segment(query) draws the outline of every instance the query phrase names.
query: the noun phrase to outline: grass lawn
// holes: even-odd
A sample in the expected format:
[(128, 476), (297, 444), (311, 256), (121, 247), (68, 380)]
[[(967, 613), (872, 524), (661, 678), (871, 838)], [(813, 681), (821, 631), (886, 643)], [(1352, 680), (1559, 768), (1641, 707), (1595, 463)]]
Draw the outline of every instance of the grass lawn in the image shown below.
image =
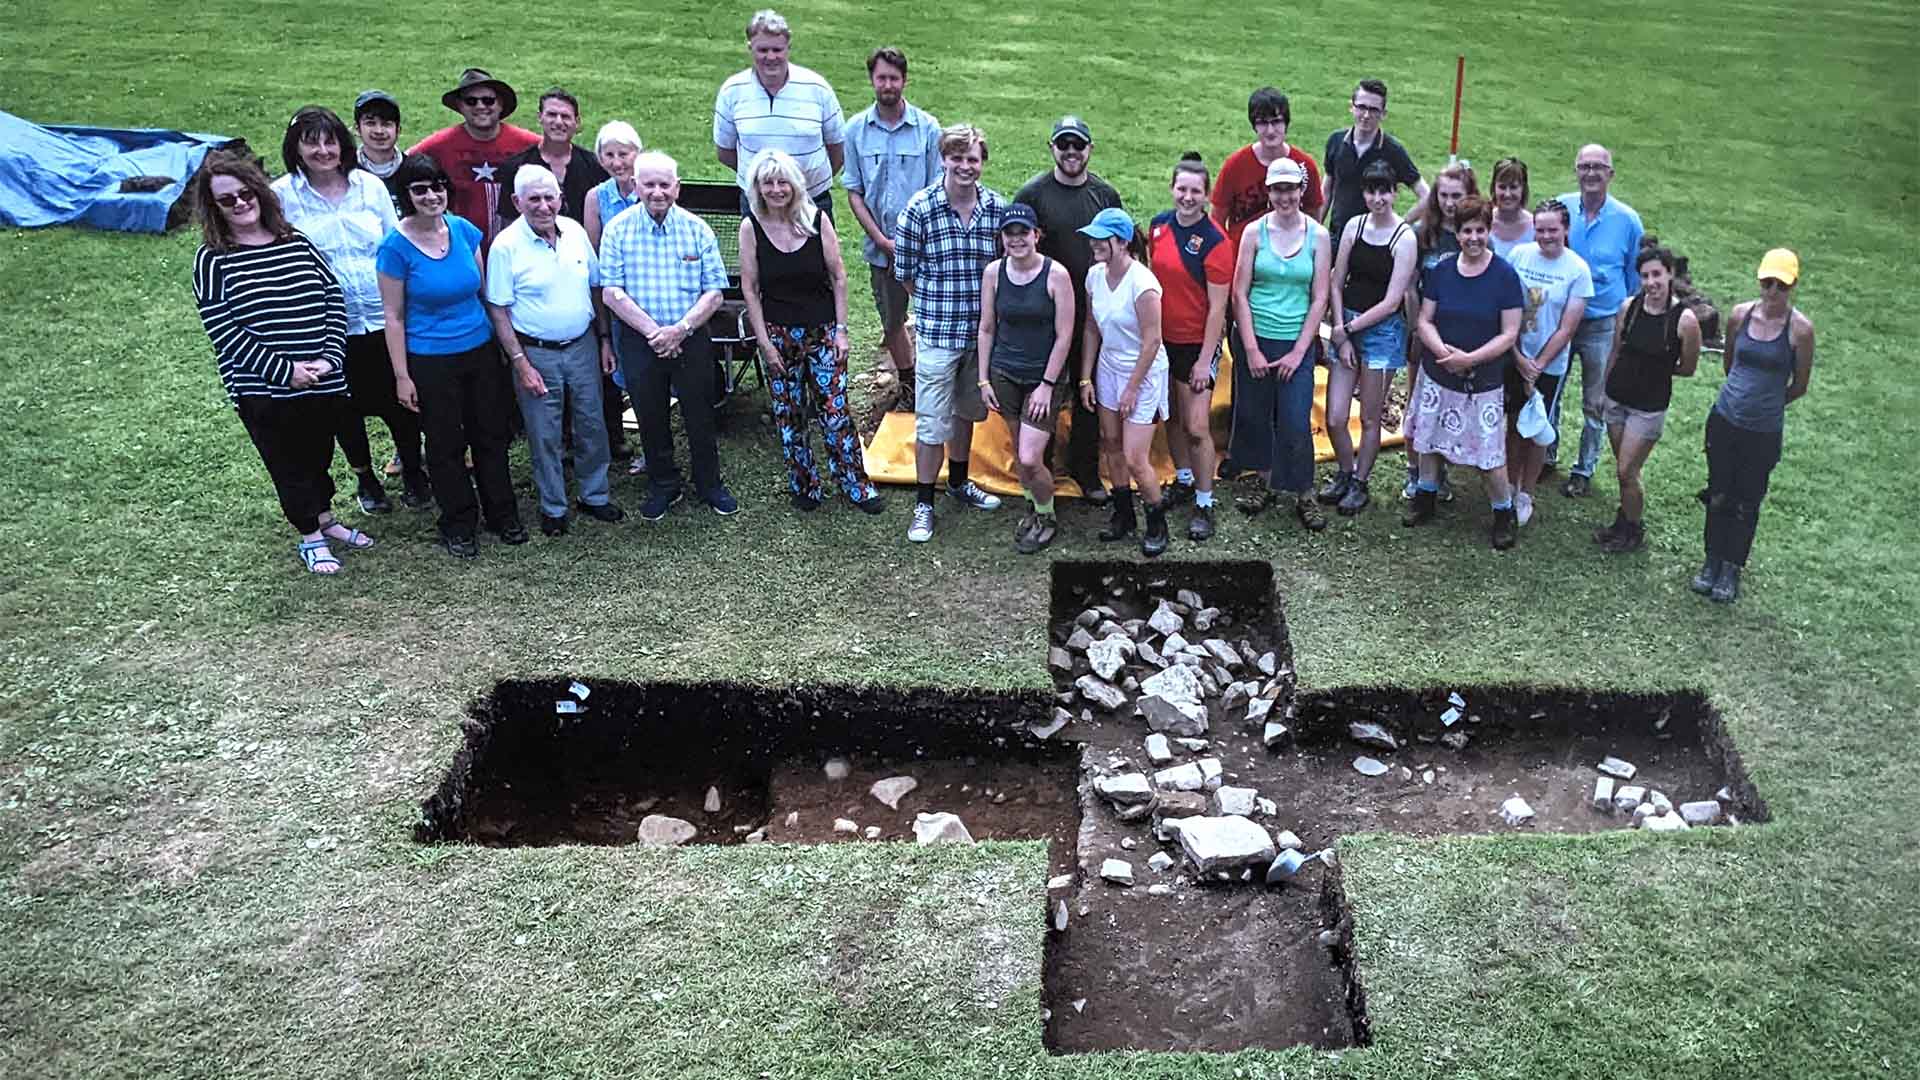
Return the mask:
[[(863, 107), (865, 50), (892, 41), (912, 57), (912, 101), (990, 133), (989, 185), (1010, 192), (1041, 166), (1052, 115), (1077, 110), (1098, 136), (1094, 165), (1139, 210), (1162, 208), (1170, 164), (1191, 146), (1215, 161), (1246, 140), (1245, 93), (1270, 80), (1292, 93), (1297, 141), (1317, 154), (1359, 76), (1389, 80), (1394, 130), (1429, 172), (1444, 159), (1454, 54), (1470, 53), (1463, 152), (1478, 165), (1514, 152), (1532, 163), (1537, 194), (1569, 189), (1575, 146), (1598, 139), (1616, 151), (1617, 188), (1717, 298), (1746, 299), (1766, 247), (1798, 248), (1820, 344), (1810, 395), (1794, 406), (1742, 603), (1718, 609), (1685, 590), (1700, 551), (1701, 432), (1719, 367), (1678, 387), (1668, 435), (1649, 463), (1649, 550), (1625, 559), (1598, 555), (1587, 534), (1612, 515), (1610, 477), (1583, 503), (1551, 495), (1513, 553), (1490, 553), (1472, 484), (1439, 527), (1403, 532), (1393, 500), (1309, 538), (1280, 516), (1227, 518), (1216, 542), (1175, 556), (1272, 560), (1307, 685), (1520, 683), (1707, 690), (1776, 817), (1772, 825), (1659, 837), (1348, 838), (1341, 846), (1376, 1042), (1365, 1051), (1049, 1057), (1040, 1045), (1041, 846), (498, 850), (416, 847), (410, 825), (455, 747), (465, 704), (505, 675), (1042, 686), (1047, 566), (1009, 552), (1010, 516), (946, 516), (935, 543), (908, 548), (904, 497), (884, 516), (790, 513), (769, 434), (740, 408), (722, 457), (745, 512), (729, 521), (682, 508), (660, 526), (595, 527), (458, 565), (433, 548), (430, 515), (399, 513), (371, 523), (383, 544), (332, 582), (301, 575), (262, 470), (221, 392), (187, 284), (195, 238), (14, 231), (0, 245), (0, 295), (14, 327), (0, 346), (0, 553), (0, 1075), (11, 1077), (443, 1076), (840, 1077), (1796, 1077), (1920, 1075), (1920, 792), (1911, 780), (1920, 662), (1911, 634), (1920, 577), (1907, 488), (1920, 396), (1901, 366), (1919, 327), (1907, 278), (1920, 238), (1910, 187), (1920, 153), (1919, 15), (1891, 1), (1460, 9), (1294, 4), (1257, 19), (1207, 5), (789, 4), (796, 55)], [(554, 80), (582, 96), (589, 129), (620, 116), (698, 175), (714, 175), (708, 136), (713, 90), (743, 62), (740, 9), (685, 3), (480, 11), (469, 6), (56, 0), (9, 20), (0, 104), (39, 122), (169, 127), (243, 135), (272, 157), (291, 109), (381, 85), (403, 101), (409, 143), (449, 119), (436, 100), (466, 64), (487, 66), (531, 99)], [(1091, 513), (1069, 509), (1058, 557), (1097, 557)], [(854, 287), (861, 353), (875, 330), (863, 283)]]

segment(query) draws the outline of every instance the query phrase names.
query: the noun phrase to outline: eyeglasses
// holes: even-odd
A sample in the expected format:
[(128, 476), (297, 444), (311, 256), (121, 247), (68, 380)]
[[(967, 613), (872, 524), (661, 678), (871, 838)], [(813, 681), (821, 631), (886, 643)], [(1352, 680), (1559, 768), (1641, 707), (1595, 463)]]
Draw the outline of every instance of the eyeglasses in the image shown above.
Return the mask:
[(1089, 147), (1090, 143), (1084, 140), (1073, 138), (1063, 138), (1057, 140), (1052, 144), (1059, 150), (1070, 152), (1084, 151)]
[(461, 100), (468, 106), (488, 106), (495, 105), (498, 99), (494, 94), (464, 96)]
[(1762, 291), (1772, 291), (1774, 290), (1785, 291), (1792, 289), (1792, 285), (1774, 278), (1763, 278), (1759, 280), (1759, 285)]
[(416, 197), (434, 193), (444, 193), (448, 187), (447, 181), (440, 179), (432, 179), (424, 181), (413, 182), (408, 185), (409, 194)]
[(1384, 107), (1352, 102), (1351, 107), (1355, 113), (1367, 115), (1383, 115), (1385, 110)]
[(1602, 173), (1611, 171), (1611, 166), (1605, 163), (1597, 162), (1582, 162), (1576, 164), (1576, 171), (1583, 173)]
[(236, 192), (221, 194), (214, 196), (214, 200), (221, 208), (230, 210), (235, 208), (243, 202), (249, 205), (257, 203), (257, 197), (251, 190), (243, 189)]

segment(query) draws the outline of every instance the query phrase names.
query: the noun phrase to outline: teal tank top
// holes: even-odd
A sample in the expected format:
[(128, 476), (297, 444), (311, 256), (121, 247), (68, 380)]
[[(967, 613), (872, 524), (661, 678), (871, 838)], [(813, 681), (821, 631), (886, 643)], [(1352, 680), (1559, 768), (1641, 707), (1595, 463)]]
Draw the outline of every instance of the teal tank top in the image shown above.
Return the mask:
[(1310, 305), (1314, 266), (1314, 251), (1321, 226), (1308, 218), (1306, 233), (1299, 250), (1289, 257), (1283, 258), (1273, 252), (1269, 239), (1268, 218), (1263, 216), (1259, 223), (1258, 243), (1249, 286), (1249, 299), (1256, 335), (1263, 338), (1291, 341), (1296, 340), (1301, 332)]

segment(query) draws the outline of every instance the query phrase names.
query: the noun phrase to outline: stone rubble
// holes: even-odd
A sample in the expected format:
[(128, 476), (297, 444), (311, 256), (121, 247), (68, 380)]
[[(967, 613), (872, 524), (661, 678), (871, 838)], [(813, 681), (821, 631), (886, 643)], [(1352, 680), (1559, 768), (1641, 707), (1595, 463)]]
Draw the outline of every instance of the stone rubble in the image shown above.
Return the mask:
[(1123, 886), (1130, 886), (1134, 883), (1133, 866), (1125, 860), (1110, 858), (1103, 861), (1100, 873), (1101, 878), (1110, 883)]
[(666, 847), (681, 846), (698, 836), (698, 828), (690, 822), (670, 816), (649, 814), (644, 817), (638, 829), (638, 842), (644, 846)]
[(722, 806), (721, 794), (717, 786), (710, 786), (707, 790), (703, 805), (704, 812), (708, 814), (716, 814), (721, 812)]
[(1048, 739), (1072, 722), (1074, 716), (1067, 709), (1055, 706), (1049, 720), (1044, 723), (1029, 723), (1028, 732), (1036, 739)]
[(1114, 712), (1127, 703), (1127, 695), (1118, 688), (1092, 674), (1079, 676), (1075, 684), (1083, 699), (1107, 712)]
[(1717, 799), (1684, 802), (1677, 808), (1680, 815), (1689, 826), (1706, 826), (1714, 824), (1720, 819), (1722, 812), (1722, 803)]
[(1154, 853), (1148, 860), (1149, 867), (1156, 872), (1163, 872), (1170, 868), (1174, 862), (1173, 858), (1164, 851)]
[(917, 779), (905, 775), (887, 778), (874, 782), (869, 789), (871, 796), (892, 810), (899, 810), (899, 801), (919, 786)]
[[(1209, 726), (1205, 706), (1194, 701), (1176, 701), (1151, 693), (1138, 699), (1137, 709), (1152, 731), (1186, 737), (1198, 736), (1208, 732)], [(1169, 667), (1168, 672), (1186, 669)]]
[(1633, 779), (1637, 772), (1637, 767), (1630, 763), (1616, 757), (1606, 756), (1596, 767), (1601, 772), (1621, 780), (1629, 781)]
[(844, 780), (850, 775), (851, 769), (850, 763), (844, 758), (837, 757), (826, 760), (824, 767), (824, 774), (828, 779), (836, 782)]
[(1174, 756), (1167, 735), (1157, 732), (1148, 734), (1144, 741), (1144, 749), (1150, 761), (1156, 765), (1165, 765), (1171, 762)]
[(833, 825), (835, 834), (843, 833), (850, 834), (858, 833), (860, 828), (857, 822), (844, 818), (836, 818)]
[(1100, 778), (1093, 783), (1097, 794), (1115, 804), (1125, 806), (1152, 802), (1155, 797), (1153, 785), (1144, 774), (1135, 772)]
[(1592, 798), (1592, 805), (1594, 809), (1601, 812), (1610, 813), (1614, 810), (1613, 801), (1614, 797), (1615, 783), (1613, 778), (1603, 776), (1596, 780)]
[(1389, 771), (1389, 767), (1376, 759), (1369, 756), (1362, 755), (1356, 757), (1351, 766), (1363, 775), (1370, 777), (1377, 777)]
[(1213, 793), (1213, 806), (1216, 813), (1227, 816), (1251, 816), (1256, 810), (1257, 791), (1253, 788), (1233, 786), (1221, 786)]
[(1135, 644), (1130, 638), (1123, 636), (1113, 636), (1096, 641), (1086, 652), (1095, 675), (1111, 683), (1135, 654)]
[(1172, 827), (1188, 863), (1197, 872), (1204, 874), (1269, 864), (1274, 859), (1276, 850), (1272, 839), (1262, 827), (1243, 816), (1188, 817), (1174, 822)]
[(960, 818), (952, 813), (942, 812), (921, 812), (916, 815), (913, 827), (916, 844), (927, 845), (942, 843), (973, 844), (974, 840)]
[(1348, 724), (1348, 731), (1351, 739), (1360, 744), (1389, 751), (1400, 750), (1400, 743), (1388, 730), (1378, 723), (1355, 721)]
[(1526, 800), (1516, 794), (1504, 801), (1499, 812), (1501, 817), (1509, 826), (1516, 827), (1532, 821), (1536, 814)]

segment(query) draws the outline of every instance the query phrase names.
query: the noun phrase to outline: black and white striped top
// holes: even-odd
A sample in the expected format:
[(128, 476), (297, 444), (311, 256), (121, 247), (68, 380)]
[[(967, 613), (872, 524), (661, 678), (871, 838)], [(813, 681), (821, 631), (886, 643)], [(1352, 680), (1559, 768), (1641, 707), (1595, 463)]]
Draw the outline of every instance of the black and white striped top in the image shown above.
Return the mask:
[[(316, 247), (297, 230), (289, 238), (266, 245), (216, 252), (202, 244), (196, 255), (192, 285), (198, 309), (215, 352), (221, 379), (230, 398), (265, 395), (277, 399), (345, 393), (344, 356), (346, 317), (342, 288)], [(310, 386), (299, 390), (290, 385), (294, 361), (327, 360), (331, 371)]]

